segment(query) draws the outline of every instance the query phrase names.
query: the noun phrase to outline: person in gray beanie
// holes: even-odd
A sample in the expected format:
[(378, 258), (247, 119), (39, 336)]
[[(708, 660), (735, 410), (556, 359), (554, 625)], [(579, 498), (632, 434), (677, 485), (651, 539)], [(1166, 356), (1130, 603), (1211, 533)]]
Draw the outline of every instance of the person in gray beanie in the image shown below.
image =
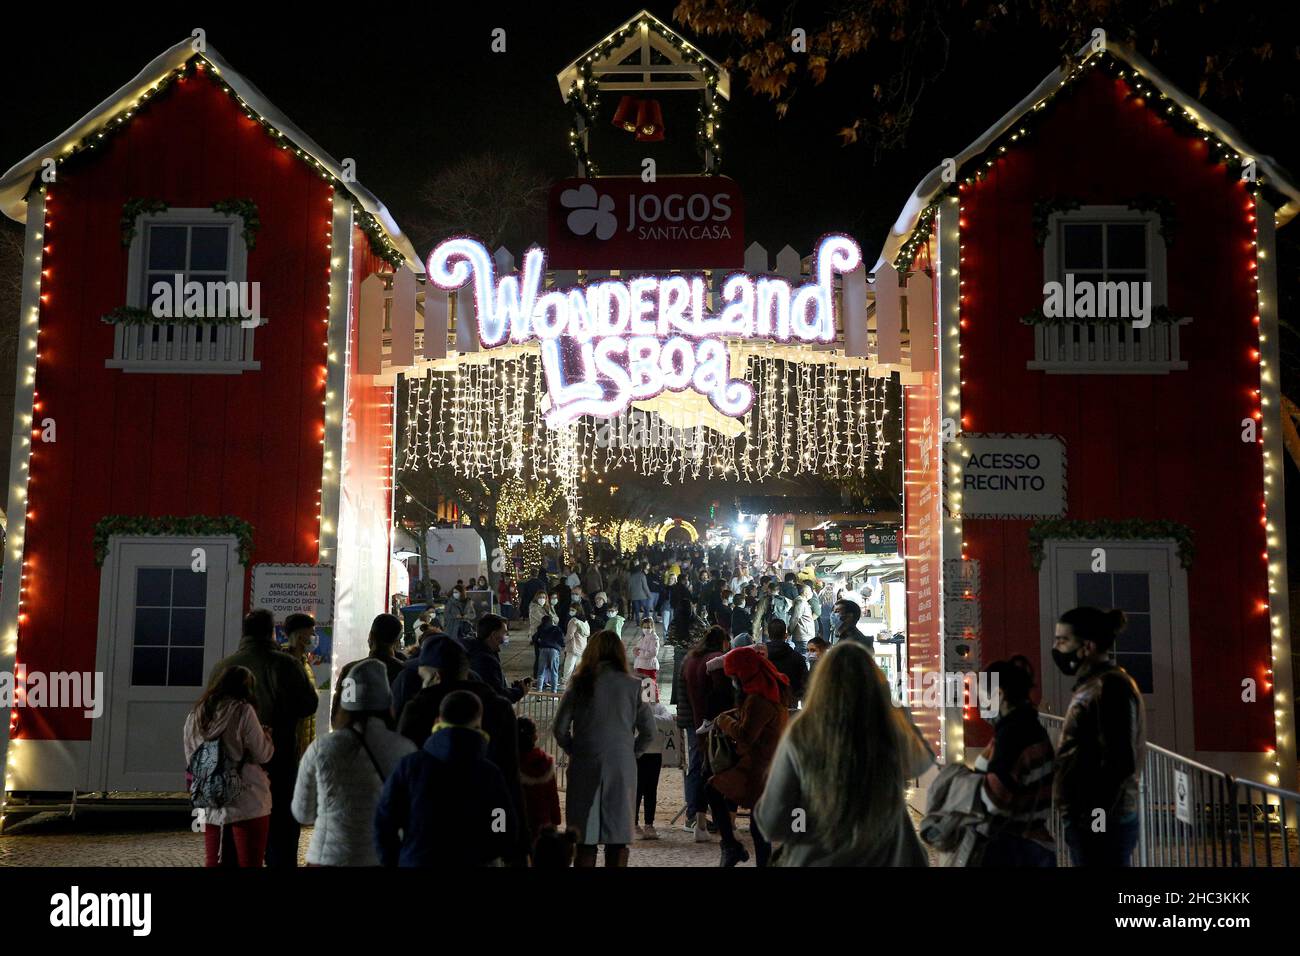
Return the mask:
[(379, 862), (373, 838), (373, 821), (384, 783), (400, 760), (417, 749), (411, 742), (388, 727), (391, 696), (386, 668), (383, 662), (374, 658), (359, 661), (341, 681), (338, 693), (341, 714), (335, 732), (312, 742), (301, 760), (292, 801), (293, 816), (303, 825), (315, 824), (305, 858), (309, 864), (321, 866), (376, 866)]

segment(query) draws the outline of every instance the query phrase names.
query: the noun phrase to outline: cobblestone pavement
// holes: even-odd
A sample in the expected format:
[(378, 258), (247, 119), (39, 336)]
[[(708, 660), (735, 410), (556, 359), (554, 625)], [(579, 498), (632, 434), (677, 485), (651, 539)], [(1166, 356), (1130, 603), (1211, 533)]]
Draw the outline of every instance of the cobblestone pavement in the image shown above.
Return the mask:
[[(62, 813), (46, 813), (15, 824), (0, 837), (0, 866), (200, 866), (204, 860), (201, 836), (190, 831), (188, 807), (172, 812), (100, 811), (83, 809), (74, 820)], [(695, 843), (693, 833), (669, 825), (684, 805), (683, 775), (679, 769), (665, 769), (661, 776), (656, 813), (656, 826), (661, 838), (653, 841), (640, 840), (633, 844), (629, 865), (651, 867), (718, 866), (720, 852), (716, 836), (708, 843)], [(511, 631), (511, 642), (502, 652), (503, 667), (509, 681), (532, 674), (532, 649), (522, 631)], [(671, 648), (661, 654), (661, 696), (669, 701), (672, 669)], [(739, 835), (751, 854), (751, 861), (743, 866), (753, 866), (753, 848), (742, 820)], [(300, 849), (300, 860), (308, 844), (311, 828), (304, 828)], [(625, 632), (625, 639), (632, 637), (631, 629)]]

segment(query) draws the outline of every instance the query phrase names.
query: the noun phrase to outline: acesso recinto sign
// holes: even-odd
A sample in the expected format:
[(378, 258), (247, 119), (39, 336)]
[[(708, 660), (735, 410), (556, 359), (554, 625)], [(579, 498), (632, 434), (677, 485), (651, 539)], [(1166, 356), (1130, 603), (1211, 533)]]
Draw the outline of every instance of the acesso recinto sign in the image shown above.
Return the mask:
[(552, 269), (671, 269), (742, 268), (744, 255), (743, 200), (734, 179), (715, 177), (668, 177), (649, 183), (637, 178), (571, 179), (556, 183), (551, 189), (548, 207), (549, 258)]

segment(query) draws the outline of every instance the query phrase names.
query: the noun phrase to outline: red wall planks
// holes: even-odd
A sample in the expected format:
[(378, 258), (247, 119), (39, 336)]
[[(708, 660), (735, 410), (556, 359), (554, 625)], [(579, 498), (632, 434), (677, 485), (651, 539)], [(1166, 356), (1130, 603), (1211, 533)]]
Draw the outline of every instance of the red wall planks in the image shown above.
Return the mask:
[[(31, 670), (94, 670), (100, 581), (91, 549), (94, 525), (104, 514), (236, 515), (254, 525), (254, 561), (315, 562), (321, 472), (327, 285), (330, 190), (325, 181), (272, 138), (214, 83), (200, 74), (176, 84), (97, 150), (61, 166), (50, 205), (48, 301), (41, 310), (41, 352), (36, 381), (41, 413), (57, 420), (57, 444), (34, 444), (26, 557), (31, 563), (17, 658)], [(112, 352), (113, 330), (98, 317), (126, 302), (127, 260), (119, 223), (124, 202), (133, 198), (161, 198), (174, 207), (205, 207), (229, 197), (253, 199), (263, 224), (248, 255), (248, 279), (261, 284), (262, 311), (270, 322), (256, 332), (255, 353), (262, 369), (234, 376), (130, 374), (103, 367)], [(18, 737), (89, 740), (90, 724), (79, 710), (19, 709)]]
[[(1189, 524), (1195, 532), (1197, 555), (1188, 575), (1196, 749), (1258, 752), (1273, 742), (1272, 709), (1266, 701), (1250, 705), (1240, 700), (1241, 678), (1262, 678), (1271, 661), (1268, 620), (1255, 606), (1266, 594), (1265, 540), (1260, 521), (1263, 470), (1259, 446), (1241, 442), (1241, 422), (1254, 408), (1249, 392), (1259, 385), (1259, 367), (1249, 353), (1257, 343), (1247, 192), (1219, 166), (1208, 162), (1205, 142), (1172, 130), (1154, 110), (1126, 97), (1124, 84), (1097, 71), (1064, 96), (1024, 145), (1009, 150), (983, 180), (962, 191), (964, 261), (963, 408), (970, 432), (1053, 433), (1064, 437), (1068, 459), (1068, 517), (1169, 519)], [(1051, 376), (1024, 367), (1033, 356), (1033, 332), (1017, 319), (1042, 303), (1042, 251), (1033, 240), (1033, 202), (1057, 196), (1120, 205), (1145, 194), (1173, 201), (1179, 226), (1168, 251), (1169, 305), (1195, 321), (1182, 329), (1182, 351), (1190, 369), (1159, 376)], [(983, 576), (983, 655), (986, 662), (1020, 652), (1039, 661), (1037, 574), (1029, 563), (1028, 522), (966, 518), (963, 523), (968, 556), (981, 560)], [(977, 744), (988, 732), (977, 720), (968, 725), (968, 740)]]

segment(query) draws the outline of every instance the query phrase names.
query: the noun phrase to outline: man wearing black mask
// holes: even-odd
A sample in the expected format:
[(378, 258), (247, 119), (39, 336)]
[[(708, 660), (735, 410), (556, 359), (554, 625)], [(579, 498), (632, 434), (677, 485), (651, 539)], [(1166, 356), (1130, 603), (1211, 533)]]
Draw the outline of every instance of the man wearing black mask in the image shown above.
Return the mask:
[(1074, 866), (1127, 867), (1138, 836), (1138, 786), (1145, 743), (1144, 711), (1141, 691), (1130, 675), (1110, 659), (1110, 652), (1124, 623), (1123, 611), (1081, 607), (1065, 612), (1056, 625), (1053, 660), (1064, 675), (1076, 677), (1057, 749), (1054, 780), (1054, 801), (1064, 821), (1064, 835)]

